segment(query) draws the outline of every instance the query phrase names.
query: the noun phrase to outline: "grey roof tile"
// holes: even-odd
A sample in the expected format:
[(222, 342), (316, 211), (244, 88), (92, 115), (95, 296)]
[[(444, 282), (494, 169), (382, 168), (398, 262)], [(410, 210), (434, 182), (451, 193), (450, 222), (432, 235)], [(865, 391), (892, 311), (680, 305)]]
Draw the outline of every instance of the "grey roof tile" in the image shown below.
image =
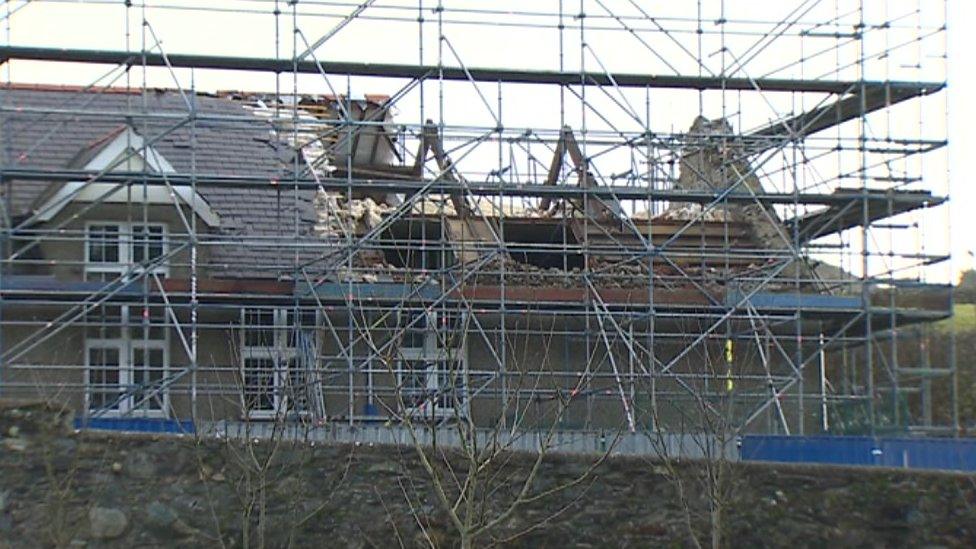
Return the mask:
[[(199, 113), (218, 120), (205, 119), (171, 129), (188, 110), (184, 100), (178, 92), (152, 90), (145, 94), (37, 88), (3, 87), (0, 91), (0, 166), (49, 170), (65, 169), (86, 149), (129, 121), (178, 172), (212, 175), (281, 178), (283, 170), (279, 154), (288, 146), (273, 139), (270, 124), (229, 99), (199, 95), (191, 96)], [(221, 233), (263, 237), (294, 235), (294, 208), (299, 210), (300, 234), (311, 234), (315, 215), (312, 206), (313, 190), (299, 190), (297, 204), (294, 189), (266, 186), (244, 189), (201, 186), (197, 189), (222, 219)], [(283, 251), (284, 245), (255, 246), (223, 245), (211, 249), (213, 262), (224, 266), (213, 271), (214, 276), (249, 276), (276, 277), (283, 273), (277, 268), (294, 263), (294, 253)], [(15, 181), (10, 183), (8, 199), (13, 215), (24, 215), (50, 184), (42, 181)], [(173, 116), (165, 119), (127, 116), (131, 112)], [(307, 261), (319, 256), (321, 252), (302, 251), (299, 259)]]

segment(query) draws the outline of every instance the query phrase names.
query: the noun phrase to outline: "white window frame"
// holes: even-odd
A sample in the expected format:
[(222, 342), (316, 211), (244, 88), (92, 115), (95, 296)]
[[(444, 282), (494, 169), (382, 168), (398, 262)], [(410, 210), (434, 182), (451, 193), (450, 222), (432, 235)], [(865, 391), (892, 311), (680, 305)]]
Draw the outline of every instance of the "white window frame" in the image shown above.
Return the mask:
[[(162, 256), (165, 257), (169, 252), (169, 238), (168, 227), (165, 223), (151, 222), (91, 221), (85, 223), (84, 254), (85, 275), (103, 273), (121, 275), (129, 271), (133, 266), (133, 274), (143, 274), (143, 269), (133, 264), (134, 251), (136, 244), (134, 236), (135, 228), (162, 228)], [(118, 249), (119, 255), (118, 262), (113, 263), (103, 262), (92, 262), (90, 255), (90, 232), (93, 227), (103, 227), (106, 226), (113, 226), (118, 228)], [(169, 263), (168, 259), (148, 271), (166, 278), (169, 274)]]
[[(397, 367), (397, 383), (403, 399), (407, 401), (405, 382), (409, 376), (417, 375), (407, 364), (421, 362), (432, 365), (424, 374), (426, 378), (423, 390), (429, 395), (436, 395), (431, 399), (426, 397), (420, 406), (406, 405), (401, 413), (416, 419), (445, 419), (466, 417), (469, 412), (469, 401), (467, 393), (467, 353), (466, 338), (462, 340), (460, 347), (448, 348), (441, 347), (437, 329), (438, 316), (436, 312), (430, 311), (424, 313), (426, 317), (426, 330), (423, 347), (406, 347), (401, 344), (398, 354)], [(451, 405), (443, 405), (441, 396), (437, 396), (441, 389), (441, 374), (447, 375), (455, 364), (454, 375), (461, 379), (460, 398), (461, 409), (457, 410), (450, 399)], [(398, 314), (398, 326), (402, 326), (411, 321), (414, 315)], [(428, 406), (433, 402), (433, 410)]]
[[(100, 338), (86, 335), (84, 352), (85, 370), (85, 398), (84, 406), (87, 414), (96, 413), (101, 417), (144, 417), (165, 418), (169, 416), (170, 404), (170, 393), (167, 387), (158, 393), (162, 400), (161, 408), (134, 408), (133, 396), (128, 396), (120, 401), (117, 409), (92, 409), (92, 396), (93, 392), (91, 375), (92, 370), (101, 366), (91, 364), (90, 359), (91, 350), (95, 348), (104, 349), (116, 349), (119, 357), (119, 393), (126, 392), (134, 382), (135, 374), (134, 355), (137, 348), (145, 351), (156, 350), (162, 351), (163, 362), (162, 369), (162, 378), (166, 379), (170, 372), (170, 348), (169, 330), (164, 328), (162, 338), (132, 338), (131, 333), (134, 325), (130, 323), (131, 309), (137, 309), (141, 307), (136, 305), (120, 305), (119, 338)], [(109, 391), (103, 386), (98, 392)]]
[[(241, 331), (239, 335), (240, 357), (239, 365), (241, 385), (240, 392), (242, 410), (249, 419), (274, 419), (288, 413), (307, 414), (308, 410), (295, 410), (291, 409), (288, 393), (289, 373), (289, 366), (298, 362), (298, 349), (289, 342), (293, 331), (298, 327), (303, 330), (312, 329), (314, 336), (313, 348), (318, 349), (320, 316), (315, 310), (314, 326), (295, 326), (289, 322), (289, 316), (295, 312), (293, 307), (243, 307), (240, 312)], [(253, 409), (248, 406), (246, 381), (247, 377), (246, 361), (263, 359), (271, 360), (273, 369), (272, 378), (272, 409)], [(247, 331), (257, 329), (246, 324), (246, 316), (253, 311), (273, 312), (273, 324), (267, 328), (263, 326), (259, 329), (272, 329), (272, 346), (253, 346), (247, 344)], [(298, 311), (298, 322), (300, 322), (304, 311)]]

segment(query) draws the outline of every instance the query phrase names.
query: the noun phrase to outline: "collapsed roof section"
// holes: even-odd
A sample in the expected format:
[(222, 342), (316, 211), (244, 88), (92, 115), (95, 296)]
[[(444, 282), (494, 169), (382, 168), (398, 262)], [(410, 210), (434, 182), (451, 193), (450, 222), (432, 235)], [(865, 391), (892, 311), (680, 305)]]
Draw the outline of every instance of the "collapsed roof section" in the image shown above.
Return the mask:
[(344, 96), (304, 94), (294, 95), (240, 91), (220, 91), (215, 95), (239, 102), (258, 117), (269, 120), (277, 137), (299, 152), (302, 165), (298, 175), (313, 174), (321, 176), (364, 178), (370, 176), (386, 176), (395, 172), (396, 161), (401, 159), (396, 147), (397, 139), (389, 95), (366, 95), (358, 98)]
[[(572, 196), (530, 196), (535, 205), (517, 208), (512, 202), (471, 200), (478, 192), (449, 194), (405, 193), (394, 202), (375, 201), (371, 197), (347, 200), (338, 193), (319, 192), (315, 202), (318, 217), (317, 232), (326, 238), (381, 236), (382, 252), (358, 254), (353, 264), (368, 279), (392, 280), (484, 262), (473, 282), (533, 286), (579, 287), (594, 283), (606, 287), (639, 288), (652, 276), (708, 287), (767, 283), (766, 274), (777, 270), (777, 278), (803, 281), (800, 286), (824, 288), (799, 248), (810, 240), (860, 225), (854, 213), (862, 200), (871, 199), (870, 221), (940, 202), (928, 192), (834, 191), (825, 209), (784, 220), (777, 214), (749, 160), (751, 153), (744, 138), (736, 135), (728, 120), (697, 117), (684, 137), (685, 145), (680, 151), (680, 171), (670, 190), (672, 198), (687, 196), (694, 201), (673, 200), (663, 213), (651, 216), (624, 206), (614, 193)], [(590, 169), (570, 127), (561, 129), (543, 188), (556, 185), (567, 159), (570, 167), (569, 185), (596, 190), (604, 187)], [(445, 151), (438, 129), (428, 120), (412, 170), (421, 179), (425, 161), (436, 161), (433, 180), (446, 180), (465, 190), (466, 181)], [(356, 277), (352, 272), (340, 272), (339, 278)], [(700, 197), (712, 197), (706, 204)]]

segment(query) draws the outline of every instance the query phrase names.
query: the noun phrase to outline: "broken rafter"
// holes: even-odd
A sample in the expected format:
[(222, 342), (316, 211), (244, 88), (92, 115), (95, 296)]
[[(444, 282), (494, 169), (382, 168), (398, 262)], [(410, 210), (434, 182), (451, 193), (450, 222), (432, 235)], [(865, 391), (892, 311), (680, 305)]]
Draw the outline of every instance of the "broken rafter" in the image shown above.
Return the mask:
[[(429, 118), (424, 125), (422, 132), (422, 138), (413, 168), (413, 174), (418, 178), (423, 178), (423, 166), (427, 159), (426, 156), (428, 151), (432, 152), (440, 173), (439, 177), (453, 183), (463, 183), (463, 178), (457, 171), (453, 162), (444, 149), (441, 135), (438, 126)], [(450, 198), (455, 211), (460, 215), (470, 213), (470, 208), (464, 196), (459, 192), (451, 192)]]
[[(445, 150), (440, 130), (434, 122), (428, 119), (423, 126), (421, 142), (413, 167), (413, 175), (419, 179), (423, 178), (423, 170), (428, 151), (432, 153), (438, 167), (439, 173), (436, 180), (442, 180), (461, 187), (448, 193), (455, 213), (461, 219), (445, 219), (447, 233), (454, 235), (455, 250), (457, 257), (464, 263), (471, 263), (485, 255), (492, 244), (497, 243), (498, 230), (489, 216), (480, 215), (469, 203), (465, 194), (466, 181), (456, 168), (454, 163)], [(460, 243), (464, 241), (466, 235), (470, 235), (477, 246), (472, 249), (466, 248)], [(481, 250), (482, 244), (486, 248)]]
[[(577, 175), (579, 187), (583, 189), (596, 188), (596, 179), (589, 168), (589, 162), (583, 153), (570, 126), (564, 126), (560, 133), (560, 137), (557, 143), (552, 162), (544, 184), (550, 186), (555, 185), (558, 180), (565, 154), (568, 153), (573, 164), (574, 170)], [(615, 196), (611, 195), (604, 200), (597, 197), (597, 203), (587, 204), (585, 208), (578, 204), (575, 205), (582, 211), (595, 218), (600, 214), (609, 219), (614, 219), (622, 216), (622, 208)], [(540, 211), (551, 214), (552, 200), (547, 196), (542, 198), (539, 207)]]

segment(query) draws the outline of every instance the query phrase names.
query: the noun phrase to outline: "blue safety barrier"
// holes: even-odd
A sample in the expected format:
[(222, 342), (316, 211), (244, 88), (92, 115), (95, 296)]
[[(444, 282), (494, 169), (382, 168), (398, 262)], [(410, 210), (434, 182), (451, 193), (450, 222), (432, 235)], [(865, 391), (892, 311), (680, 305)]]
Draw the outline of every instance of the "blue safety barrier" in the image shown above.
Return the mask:
[(741, 460), (796, 463), (814, 463), (865, 466), (879, 466), (921, 469), (976, 471), (976, 439), (890, 438), (880, 437), (823, 436), (746, 435), (741, 438), (740, 454)]
[(147, 433), (175, 433), (188, 434), (195, 433), (195, 427), (192, 420), (180, 420), (160, 418), (75, 418), (74, 425), (76, 429), (88, 429)]
[(742, 437), (740, 451), (741, 460), (807, 463), (822, 463), (856, 465), (876, 465), (877, 447), (874, 439), (870, 437), (790, 436), (747, 435)]
[(882, 439), (882, 461), (885, 466), (928, 469), (938, 469), (976, 471), (976, 440), (972, 439)]

